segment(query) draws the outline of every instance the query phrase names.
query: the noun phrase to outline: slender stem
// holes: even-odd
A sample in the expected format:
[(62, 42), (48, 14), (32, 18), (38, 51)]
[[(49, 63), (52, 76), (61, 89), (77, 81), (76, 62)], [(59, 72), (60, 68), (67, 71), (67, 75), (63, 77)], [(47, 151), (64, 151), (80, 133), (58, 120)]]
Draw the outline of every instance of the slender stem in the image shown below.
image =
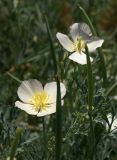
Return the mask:
[(21, 80), (20, 80), (15, 76), (9, 72), (6, 72), (7, 76), (8, 75), (15, 80), (20, 83), (21, 83)]
[(43, 117), (43, 134), (44, 148), (44, 154), (45, 160), (47, 160), (47, 142), (46, 129), (45, 117)]
[(104, 58), (103, 53), (101, 48), (98, 48), (97, 50), (99, 54), (100, 60), (100, 70), (102, 70), (103, 82), (103, 87), (105, 87), (105, 89), (108, 85), (107, 75), (106, 71), (106, 67)]
[(46, 26), (48, 34), (49, 42), (50, 42), (50, 46), (52, 54), (52, 55), (54, 66), (55, 75), (57, 75), (58, 69), (56, 57), (55, 48), (54, 50), (54, 45), (51, 33), (49, 25), (47, 18), (46, 16), (45, 18)]
[(82, 12), (84, 16), (85, 17), (88, 24), (94, 36), (98, 36), (97, 35), (95, 28), (94, 28), (92, 23), (89, 17), (84, 9), (84, 8), (79, 5), (78, 6), (79, 8)]
[(54, 70), (56, 78), (57, 86), (57, 96), (56, 111), (56, 158), (54, 159), (59, 160), (61, 159), (61, 147), (62, 135), (61, 137), (62, 131), (62, 119), (61, 104), (61, 98), (60, 85), (60, 81), (59, 77), (58, 68), (56, 57), (55, 49), (54, 48), (54, 44), (53, 42), (51, 33), (47, 18), (48, 17), (45, 17), (47, 30), (50, 44), (51, 49), (53, 58), (54, 66)]
[(109, 96), (113, 90), (117, 87), (117, 82), (115, 82), (109, 89), (106, 94), (106, 96)]
[(13, 160), (14, 159), (17, 147), (17, 145), (19, 141), (20, 135), (21, 137), (22, 130), (23, 129), (19, 128), (16, 130), (16, 134), (14, 139), (12, 143), (10, 156), (10, 160)]
[(57, 100), (56, 115), (56, 160), (60, 160), (61, 158), (61, 148), (62, 134), (62, 121), (61, 106), (61, 98), (60, 85), (60, 81), (58, 75), (57, 77)]
[[(107, 87), (107, 83), (108, 83), (107, 79), (107, 75), (105, 63), (104, 56), (100, 47), (99, 49), (97, 49), (100, 59), (100, 67), (102, 72), (103, 80), (103, 86), (106, 87)], [(83, 8), (83, 6), (82, 8), (79, 4), (78, 6), (79, 8), (83, 14), (92, 32), (94, 36), (97, 36), (97, 33), (89, 17), (86, 12)]]
[(92, 68), (91, 64), (88, 50), (87, 46), (85, 47), (86, 51), (87, 63), (87, 69), (88, 83), (88, 107), (89, 111), (88, 112), (90, 121), (90, 125), (89, 138), (90, 142), (89, 147), (90, 145), (90, 151), (89, 156), (90, 160), (93, 160), (94, 158), (94, 153), (95, 139), (94, 135), (93, 122), (92, 111), (93, 107), (92, 109), (93, 103), (93, 93), (94, 85), (92, 72)]

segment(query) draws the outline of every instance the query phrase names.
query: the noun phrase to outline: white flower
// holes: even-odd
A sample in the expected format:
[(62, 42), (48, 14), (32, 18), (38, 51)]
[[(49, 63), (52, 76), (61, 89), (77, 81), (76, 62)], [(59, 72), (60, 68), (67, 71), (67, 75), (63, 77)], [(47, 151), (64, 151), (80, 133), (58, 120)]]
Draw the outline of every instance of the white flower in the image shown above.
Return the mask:
[[(70, 33), (71, 39), (66, 35), (58, 32), (56, 35), (56, 36), (60, 43), (67, 51), (73, 53), (69, 56), (69, 60), (70, 59), (78, 63), (84, 65), (82, 64), (87, 64), (86, 54), (84, 53), (85, 49), (86, 44), (87, 45), (89, 52), (94, 52), (96, 49), (97, 48), (102, 46), (102, 43), (105, 41), (102, 39), (97, 38), (99, 37), (93, 37), (90, 29), (88, 25), (84, 23), (74, 23), (74, 24), (70, 26)], [(93, 61), (93, 60), (90, 56), (90, 60)]]
[[(38, 80), (34, 79), (29, 79), (31, 80), (26, 80), (22, 82), (18, 89), (17, 94), (21, 101), (17, 101), (15, 102), (15, 106), (23, 110), (29, 114), (33, 115), (37, 115), (39, 117), (51, 114), (56, 112), (56, 100), (57, 90), (57, 86), (56, 82), (52, 82), (48, 83), (43, 87), (41, 83)], [(65, 96), (66, 92), (66, 89), (64, 84), (62, 83), (60, 83), (61, 95), (61, 99)], [(63, 103), (63, 100), (62, 101)]]
[(19, 0), (14, 0), (13, 3), (15, 10), (17, 8), (20, 2)]
[[(6, 160), (10, 160), (10, 156), (9, 158), (8, 156)], [(13, 160), (18, 160), (15, 158), (13, 158)]]
[[(111, 131), (116, 130), (117, 128), (117, 118), (115, 116), (113, 122), (113, 123), (112, 122), (112, 115), (110, 114), (107, 115), (107, 117), (110, 125), (111, 123), (112, 123), (112, 124), (111, 126)], [(107, 123), (106, 124), (106, 129), (110, 128), (109, 127)]]

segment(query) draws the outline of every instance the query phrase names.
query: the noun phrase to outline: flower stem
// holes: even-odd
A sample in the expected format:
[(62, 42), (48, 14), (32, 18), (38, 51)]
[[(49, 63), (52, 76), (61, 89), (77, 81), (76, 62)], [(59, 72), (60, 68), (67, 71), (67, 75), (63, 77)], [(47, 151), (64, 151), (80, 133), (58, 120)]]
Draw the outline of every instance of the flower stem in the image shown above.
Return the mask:
[(117, 86), (117, 82), (115, 82), (109, 89), (106, 94), (106, 97), (110, 95), (110, 94)]
[(21, 137), (22, 129), (21, 128), (17, 128), (15, 137), (12, 143), (10, 156), (10, 160), (13, 160), (14, 159), (17, 147), (17, 145), (19, 141), (20, 135)]
[(43, 135), (44, 149), (44, 154), (45, 160), (47, 160), (47, 142), (46, 129), (45, 117), (43, 117)]
[(61, 99), (60, 84), (60, 80), (58, 76), (57, 77), (57, 100), (56, 115), (56, 160), (60, 160), (61, 158), (61, 148), (62, 134), (61, 136), (62, 132), (62, 121), (61, 106)]
[(54, 50), (54, 45), (51, 33), (48, 21), (47, 17), (45, 15), (46, 28), (47, 28), (48, 36), (50, 44), (50, 48), (51, 48), (52, 55), (54, 66), (55, 75), (57, 75), (58, 69), (56, 57), (55, 48)]
[(92, 105), (93, 107), (93, 94), (94, 84), (93, 79), (92, 68), (91, 64), (88, 50), (87, 46), (84, 48), (86, 49), (87, 65), (87, 74), (88, 78), (87, 76), (88, 80), (88, 112), (90, 121), (90, 125), (89, 138), (89, 143), (90, 149), (89, 156), (90, 160), (93, 160), (94, 158), (94, 154), (95, 142), (95, 138), (93, 124), (92, 109), (93, 111)]
[[(102, 52), (101, 48), (99, 48), (97, 49), (100, 59), (100, 67), (102, 71), (103, 81), (103, 86), (106, 87), (107, 87), (107, 83), (108, 83), (107, 79), (107, 75), (105, 63), (104, 57)], [(79, 4), (78, 6), (79, 8), (83, 14), (92, 32), (94, 36), (98, 36), (96, 31), (89, 17), (84, 9), (85, 8), (82, 8)]]
[(61, 159), (61, 144), (62, 138), (61, 134), (62, 130), (62, 119), (61, 104), (61, 96), (60, 85), (60, 81), (59, 77), (58, 68), (56, 57), (55, 49), (54, 48), (54, 44), (53, 42), (51, 33), (47, 18), (48, 17), (45, 17), (47, 30), (50, 44), (51, 49), (53, 58), (54, 66), (54, 70), (56, 78), (57, 86), (57, 96), (56, 111), (56, 158), (54, 159), (59, 160)]
[(21, 83), (21, 80), (20, 80), (15, 76), (9, 72), (6, 72), (7, 76), (8, 75), (15, 80), (20, 83)]

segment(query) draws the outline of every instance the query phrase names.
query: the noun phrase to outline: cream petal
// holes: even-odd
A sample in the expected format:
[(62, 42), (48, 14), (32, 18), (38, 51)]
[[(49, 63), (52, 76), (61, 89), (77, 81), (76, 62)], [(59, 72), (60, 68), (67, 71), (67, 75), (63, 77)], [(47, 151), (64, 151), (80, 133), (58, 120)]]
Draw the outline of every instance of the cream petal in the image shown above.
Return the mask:
[[(45, 110), (38, 112), (37, 116), (40, 117), (52, 114), (56, 112), (56, 103), (54, 103), (52, 104), (45, 109)], [(64, 100), (61, 100), (61, 104), (63, 107), (64, 101)]]
[(69, 39), (67, 35), (63, 34), (58, 32), (56, 35), (56, 36), (60, 43), (63, 47), (64, 48), (68, 51), (71, 52), (75, 51), (74, 50), (74, 46), (73, 42)]
[[(117, 131), (117, 117), (115, 120), (115, 117), (111, 127), (111, 131), (116, 129)], [(110, 114), (109, 113), (107, 117), (109, 122), (111, 125), (112, 119), (112, 115)], [(106, 124), (106, 128), (108, 129), (108, 124)]]
[[(77, 52), (75, 52), (69, 56), (69, 59), (74, 61), (82, 65), (87, 64), (87, 61), (86, 56), (83, 52), (79, 53)], [(92, 63), (93, 60), (90, 56), (90, 60)]]
[[(46, 91), (46, 92), (50, 97), (50, 103), (55, 103), (56, 102), (57, 88), (57, 83), (55, 82), (49, 82), (51, 83), (47, 83), (44, 87), (44, 91)], [(61, 99), (65, 96), (66, 92), (66, 88), (64, 84), (62, 83), (60, 83), (61, 95)]]
[(19, 101), (16, 101), (15, 104), (15, 106), (24, 111), (31, 115), (37, 115), (38, 112), (34, 109), (33, 110), (33, 106), (32, 105), (23, 103)]
[(32, 96), (33, 96), (34, 92), (39, 91), (39, 92), (43, 90), (43, 86), (42, 85), (38, 80), (34, 79), (32, 79), (28, 80), (22, 81), (21, 85), (19, 87), (17, 92), (18, 96), (20, 99), (22, 101), (26, 103), (29, 103)]
[(89, 39), (89, 38), (92, 34), (90, 29), (88, 25), (85, 23), (74, 23), (74, 24), (70, 26), (70, 33), (73, 40), (76, 41), (78, 37), (82, 37), (85, 41), (85, 39)]
[(40, 117), (52, 114), (56, 112), (56, 103), (52, 104), (52, 105), (47, 107), (46, 109), (39, 112), (38, 112), (37, 116)]
[(93, 52), (97, 49), (95, 48), (101, 47), (104, 41), (103, 39), (99, 39), (98, 37), (94, 37), (90, 38), (90, 39), (87, 43), (87, 45), (89, 52)]
[(61, 106), (65, 105), (64, 104), (64, 100), (61, 100)]

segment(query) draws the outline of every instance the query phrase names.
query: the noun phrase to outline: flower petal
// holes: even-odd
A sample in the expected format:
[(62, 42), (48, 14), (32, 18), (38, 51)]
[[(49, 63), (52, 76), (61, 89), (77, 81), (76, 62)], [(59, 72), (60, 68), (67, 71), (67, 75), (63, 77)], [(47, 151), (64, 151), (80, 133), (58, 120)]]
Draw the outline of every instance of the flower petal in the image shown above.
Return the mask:
[(52, 104), (52, 105), (47, 107), (46, 109), (39, 112), (38, 112), (37, 116), (40, 117), (44, 116), (55, 113), (56, 111), (56, 103)]
[(90, 38), (90, 39), (87, 43), (87, 44), (89, 51), (89, 52), (93, 52), (97, 49), (95, 48), (101, 47), (104, 41), (103, 39), (99, 39), (98, 37), (94, 37)]
[(15, 106), (26, 112), (31, 115), (37, 115), (38, 112), (34, 109), (33, 110), (33, 106), (32, 105), (23, 103), (19, 101), (16, 101), (15, 104)]
[(26, 80), (22, 82), (18, 89), (17, 93), (19, 98), (20, 98), (20, 100), (26, 103), (29, 103), (31, 97), (33, 96), (34, 92), (39, 91), (39, 92), (43, 90), (43, 87), (41, 83), (35, 79), (29, 79), (31, 80)]
[(63, 34), (58, 32), (56, 35), (56, 36), (60, 43), (67, 51), (72, 52), (74, 51), (74, 46), (73, 42), (69, 39), (67, 35)]
[[(83, 65), (88, 63), (87, 62), (86, 56), (83, 52), (79, 53), (77, 52), (75, 52), (69, 56), (69, 60), (70, 59), (78, 63)], [(93, 60), (90, 56), (90, 60), (92, 63)]]
[[(39, 112), (38, 112), (37, 116), (39, 117), (44, 116), (55, 113), (56, 111), (56, 103), (54, 103), (52, 104), (46, 108), (46, 109)], [(64, 101), (64, 100), (61, 100), (61, 104), (63, 107)]]
[[(116, 129), (117, 131), (117, 118), (114, 119), (113, 124), (112, 121), (112, 115), (110, 114), (108, 114), (107, 117), (110, 124), (112, 123), (111, 127), (111, 131)], [(108, 124), (106, 124), (106, 128), (108, 129)]]
[(74, 24), (70, 26), (70, 33), (73, 40), (76, 41), (78, 37), (82, 37), (84, 40), (89, 39), (89, 38), (92, 34), (90, 29), (88, 25), (85, 23), (74, 23)]
[[(55, 103), (56, 102), (57, 88), (57, 83), (55, 82), (49, 82), (51, 83), (47, 83), (44, 87), (44, 89), (49, 96), (51, 97), (50, 103)], [(66, 88), (64, 84), (62, 83), (60, 83), (61, 95), (61, 99), (65, 96), (66, 92)]]

